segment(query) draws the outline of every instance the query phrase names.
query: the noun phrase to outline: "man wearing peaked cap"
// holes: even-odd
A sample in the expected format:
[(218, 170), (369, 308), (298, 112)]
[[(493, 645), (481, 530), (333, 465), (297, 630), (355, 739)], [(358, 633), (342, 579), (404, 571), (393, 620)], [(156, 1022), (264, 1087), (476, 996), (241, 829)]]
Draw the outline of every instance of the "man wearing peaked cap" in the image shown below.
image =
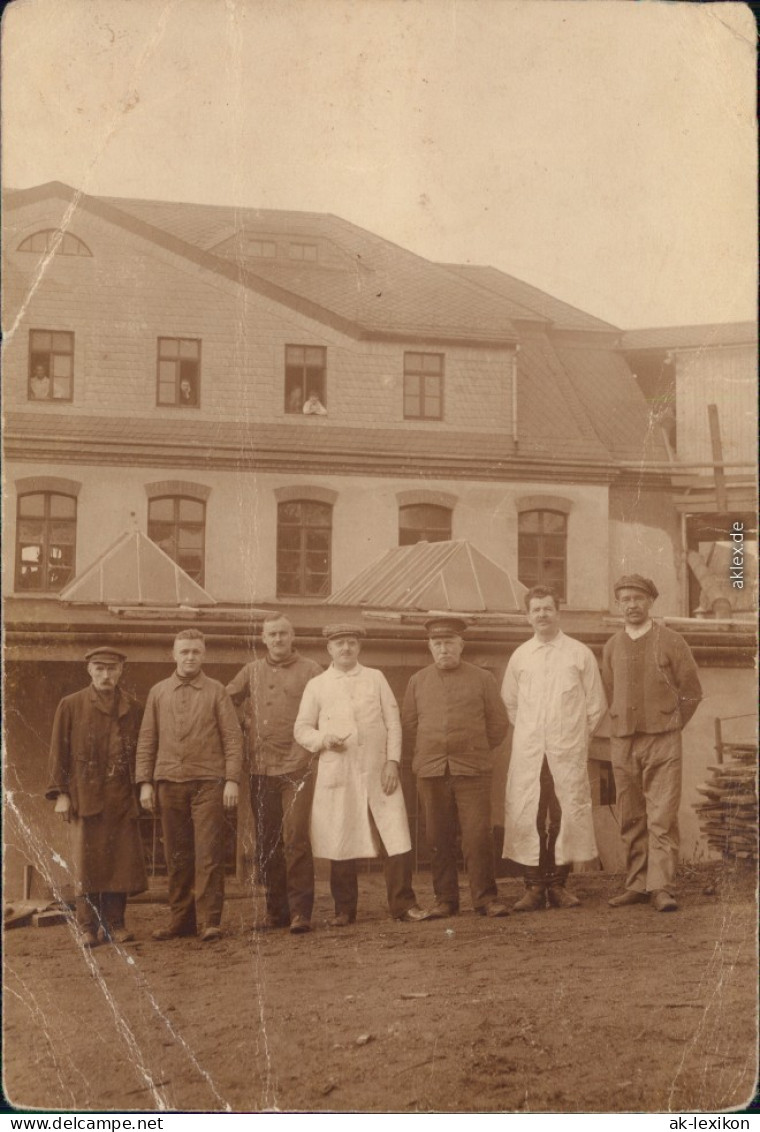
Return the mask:
[(494, 750), (506, 737), (509, 721), (492, 674), (461, 659), (466, 622), (459, 617), (438, 615), (425, 621), (432, 664), (411, 676), (404, 699), (402, 721), (405, 748), (413, 757), (412, 765), (425, 814), (426, 836), (432, 855), (431, 868), (436, 901), (427, 918), (443, 918), (459, 913), (459, 888), (457, 862), (457, 822), (461, 830), (463, 850), (473, 906), (477, 913), (494, 917), (508, 915), (507, 909), (497, 898), (491, 818), (491, 787)]
[(344, 623), (340, 623), (324, 627), (322, 631), (322, 636), (328, 640), (335, 640), (341, 638), (351, 637), (358, 640), (363, 639), (366, 635), (364, 628), (352, 624)]
[(126, 654), (106, 644), (87, 651), (85, 658), (91, 685), (63, 699), (56, 710), (51, 741), (49, 780), (46, 797), (55, 802), (55, 812), (71, 824), (77, 891), (76, 917), (84, 946), (96, 946), (100, 930), (105, 940), (124, 944), (133, 938), (124, 925), (127, 896), (146, 890), (147, 882), (138, 823), (139, 810), (134, 785), (136, 744), (143, 708), (119, 686)]
[(330, 926), (345, 927), (356, 919), (358, 896), (356, 858), (382, 856), (390, 914), (401, 922), (418, 922), (426, 917), (418, 906), (412, 886), (411, 844), (405, 804), (400, 781), (401, 733), (398, 706), (383, 673), (357, 663), (364, 630), (351, 624), (333, 624), (323, 630), (332, 664), (306, 685), (294, 729), (296, 742), (319, 756), (311, 822), (311, 838), (314, 855), (331, 860), (330, 885), (336, 912)]
[(428, 639), (442, 639), (454, 635), (462, 638), (467, 628), (467, 623), (463, 619), (455, 617), (446, 617), (438, 616), (426, 620), (424, 624), (427, 631)]
[(603, 650), (602, 677), (609, 703), (611, 759), (616, 789), (618, 817), (627, 857), (627, 873), (624, 892), (608, 901), (614, 907), (623, 907), (650, 900), (655, 911), (676, 911), (675, 882), (679, 851), (678, 811), (681, 797), (682, 752), (681, 732), (693, 715), (702, 697), (697, 668), (689, 647), (681, 635), (653, 621), (649, 612), (659, 593), (653, 581), (636, 573), (619, 577), (613, 588), (626, 625), (607, 642)]

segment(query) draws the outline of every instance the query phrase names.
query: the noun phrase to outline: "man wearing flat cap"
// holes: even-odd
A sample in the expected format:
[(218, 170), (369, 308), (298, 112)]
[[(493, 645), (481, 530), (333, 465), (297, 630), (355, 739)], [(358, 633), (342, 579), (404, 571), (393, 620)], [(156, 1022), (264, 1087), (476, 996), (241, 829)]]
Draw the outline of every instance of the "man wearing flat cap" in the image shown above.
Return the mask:
[(411, 846), (406, 809), (400, 783), (401, 733), (398, 705), (382, 672), (359, 664), (360, 641), (366, 634), (360, 626), (336, 623), (323, 629), (332, 665), (306, 685), (294, 729), (296, 742), (319, 756), (311, 820), (311, 839), (314, 856), (331, 860), (330, 886), (336, 912), (329, 925), (342, 928), (356, 920), (358, 897), (356, 858), (383, 857), (389, 911), (395, 919), (414, 923), (426, 918), (417, 904), (412, 885)]
[(457, 617), (435, 617), (425, 622), (433, 663), (410, 677), (401, 714), (405, 748), (413, 755), (412, 768), (415, 774), (425, 817), (427, 841), (432, 855), (432, 877), (436, 902), (427, 917), (442, 918), (458, 914), (459, 902), (456, 837), (458, 819), (473, 907), (477, 913), (495, 917), (508, 915), (508, 910), (497, 898), (491, 816), (491, 787), (494, 750), (507, 737), (508, 717), (494, 678), (486, 670), (461, 660), (466, 623)]
[(618, 816), (627, 857), (625, 891), (608, 902), (615, 908), (648, 901), (656, 911), (676, 911), (675, 878), (679, 852), (678, 812), (681, 795), (682, 750), (681, 731), (695, 713), (702, 696), (696, 664), (683, 636), (653, 621), (649, 612), (659, 593), (653, 581), (636, 573), (622, 576), (613, 587), (626, 624), (607, 642), (603, 650), (602, 675), (610, 707), (611, 759), (616, 788)]
[(134, 938), (124, 925), (127, 896), (147, 889), (147, 880), (138, 824), (139, 810), (135, 789), (135, 751), (143, 711), (137, 701), (118, 686), (126, 657), (121, 651), (102, 645), (85, 653), (90, 686), (61, 700), (56, 711), (52, 733), (47, 798), (55, 801), (55, 812), (71, 823), (77, 896), (76, 917), (83, 945), (93, 948), (99, 941), (99, 931), (105, 942), (127, 943)]

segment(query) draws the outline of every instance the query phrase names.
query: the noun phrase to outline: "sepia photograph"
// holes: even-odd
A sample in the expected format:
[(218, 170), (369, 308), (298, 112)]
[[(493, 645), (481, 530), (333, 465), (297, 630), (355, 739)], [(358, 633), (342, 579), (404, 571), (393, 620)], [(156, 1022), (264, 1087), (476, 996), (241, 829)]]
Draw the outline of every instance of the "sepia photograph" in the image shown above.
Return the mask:
[(232, 1114), (654, 1114), (747, 1113), (758, 1086), (757, 405), (757, 157), (755, 16), (745, 3), (584, 0), (13, 0), (2, 17), (3, 639), (3, 1112), (140, 1116), (206, 1114), (214, 1127)]

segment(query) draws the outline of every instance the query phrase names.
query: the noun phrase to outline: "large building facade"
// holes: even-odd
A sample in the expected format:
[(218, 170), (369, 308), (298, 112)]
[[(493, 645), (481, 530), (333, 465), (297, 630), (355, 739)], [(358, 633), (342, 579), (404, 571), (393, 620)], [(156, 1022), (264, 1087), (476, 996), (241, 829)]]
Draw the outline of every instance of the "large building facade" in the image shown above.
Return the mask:
[[(8, 194), (5, 210), (4, 326), (5, 492), (3, 583), (7, 652), (7, 762), (12, 861), (48, 859), (62, 836), (41, 799), (50, 723), (58, 697), (82, 685), (85, 646), (106, 636), (128, 651), (131, 688), (141, 697), (167, 670), (172, 634), (191, 614), (153, 623), (98, 603), (85, 608), (63, 605), (57, 595), (128, 530), (146, 534), (217, 602), (218, 618), (206, 614), (211, 673), (227, 680), (248, 656), (256, 618), (227, 619), (234, 609), (280, 607), (290, 612), (305, 651), (320, 659), (322, 602), (393, 547), (419, 541), (466, 540), (524, 584), (552, 583), (564, 597), (568, 630), (601, 651), (615, 576), (634, 570), (657, 578), (660, 615), (689, 616), (695, 600), (679, 491), (710, 506), (708, 467), (699, 471), (707, 487), (678, 487), (690, 425), (686, 387), (679, 399), (678, 452), (652, 402), (662, 395), (662, 339), (636, 338), (492, 268), (434, 264), (334, 216), (89, 197), (58, 182)], [(752, 708), (751, 645), (731, 635), (694, 640), (709, 696), (703, 712), (736, 716)], [(397, 696), (427, 655), (419, 626), (393, 630), (380, 621), (369, 631), (365, 657), (387, 671)], [(529, 632), (516, 626), (473, 631), (467, 654), (500, 677), (510, 652)], [(691, 854), (700, 841), (690, 808), (694, 783), (711, 758), (709, 727), (695, 726), (684, 815)], [(599, 750), (597, 799), (600, 821), (610, 799)], [(748, 489), (730, 485), (730, 504), (743, 507)]]

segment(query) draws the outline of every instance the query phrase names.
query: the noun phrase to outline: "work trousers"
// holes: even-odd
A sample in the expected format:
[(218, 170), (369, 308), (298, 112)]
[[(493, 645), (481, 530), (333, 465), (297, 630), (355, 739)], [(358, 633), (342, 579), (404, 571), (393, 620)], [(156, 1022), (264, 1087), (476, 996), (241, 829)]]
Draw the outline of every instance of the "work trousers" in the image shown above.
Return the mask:
[(223, 803), (223, 782), (219, 780), (192, 780), (183, 782), (160, 781), (157, 786), (168, 875), (168, 891), (171, 916), (170, 930), (178, 934), (191, 934), (221, 923), (224, 896), (224, 839), (225, 817)]
[(679, 849), (678, 811), (681, 795), (682, 765), (680, 730), (655, 734), (637, 733), (631, 736), (611, 738), (611, 758), (616, 790), (618, 818), (627, 856), (626, 888), (638, 892), (652, 892), (663, 890), (674, 895)]
[(538, 884), (544, 886), (564, 886), (570, 871), (570, 865), (557, 866), (555, 859), (555, 848), (560, 829), (562, 813), (560, 804), (555, 791), (553, 777), (546, 757), (543, 758), (540, 774), (540, 789), (536, 823), (539, 841), (539, 866), (526, 866), (524, 872), (525, 879), (528, 884)]
[[(412, 884), (412, 855), (410, 851), (400, 854), (388, 855), (372, 814), (368, 812), (373, 841), (383, 862), (384, 873), (389, 911), (395, 919), (417, 903)], [(353, 921), (356, 917), (358, 898), (357, 861), (353, 859), (343, 860), (330, 860), (330, 887), (336, 914), (344, 913)]]
[(418, 778), (418, 790), (424, 810), (427, 842), (431, 852), (431, 868), (434, 892), (437, 902), (449, 904), (457, 910), (459, 906), (459, 894), (457, 860), (457, 817), (461, 834), (462, 851), (474, 909), (482, 908), (497, 897), (494, 861), (494, 849), (491, 819), (491, 773), (471, 776), (452, 775), (447, 771), (444, 776)]
[(314, 870), (309, 830), (315, 779), (315, 768), (313, 764), (303, 770), (284, 775), (252, 775), (250, 781), (250, 797), (256, 832), (256, 860), (259, 879), (265, 889), (267, 914), (286, 926), (295, 915), (311, 920), (314, 898)]
[(76, 916), (78, 927), (83, 931), (96, 934), (100, 928), (107, 934), (113, 931), (124, 928), (127, 894), (122, 892), (88, 892), (76, 898)]

